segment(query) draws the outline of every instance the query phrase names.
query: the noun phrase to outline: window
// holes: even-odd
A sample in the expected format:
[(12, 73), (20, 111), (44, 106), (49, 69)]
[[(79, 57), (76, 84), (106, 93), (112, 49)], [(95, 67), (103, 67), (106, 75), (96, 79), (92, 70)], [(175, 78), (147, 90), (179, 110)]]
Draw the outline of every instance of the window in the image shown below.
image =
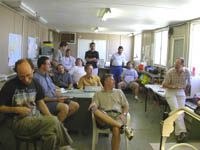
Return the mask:
[(200, 59), (199, 55), (200, 45), (199, 41), (200, 37), (200, 22), (196, 22), (196, 23), (191, 24), (190, 31), (190, 41), (189, 56), (189, 69), (192, 71), (194, 67), (195, 69), (196, 74), (200, 74), (200, 63), (199, 59)]
[(136, 35), (135, 34), (134, 41), (134, 60), (140, 60), (141, 58), (141, 51), (142, 39), (142, 35), (140, 34)]
[(154, 45), (155, 43), (154, 50), (154, 64), (165, 66), (166, 66), (167, 62), (167, 58), (168, 42), (168, 30), (163, 30), (165, 31), (155, 32), (155, 40), (153, 41), (155, 41)]

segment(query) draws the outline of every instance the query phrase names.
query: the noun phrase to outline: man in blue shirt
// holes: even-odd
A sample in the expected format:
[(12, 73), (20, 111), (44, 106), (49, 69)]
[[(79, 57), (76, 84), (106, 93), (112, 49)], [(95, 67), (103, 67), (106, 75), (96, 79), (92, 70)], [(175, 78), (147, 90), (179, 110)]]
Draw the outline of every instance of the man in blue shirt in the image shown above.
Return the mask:
[(57, 86), (61, 88), (65, 88), (72, 89), (73, 85), (73, 83), (72, 76), (67, 72), (65, 72), (65, 69), (63, 65), (61, 64), (60, 63), (57, 67), (57, 71), (54, 75), (53, 77), (53, 81), (55, 84)]
[(34, 78), (40, 83), (44, 90), (45, 94), (45, 96), (44, 101), (45, 101), (47, 106), (52, 114), (57, 114), (58, 119), (61, 121), (63, 121), (68, 117), (74, 113), (79, 109), (79, 104), (70, 100), (68, 97), (63, 97), (59, 95), (60, 94), (56, 92), (56, 89), (51, 79), (48, 74), (48, 73), (50, 69), (50, 61), (48, 57), (44, 56), (43, 56), (39, 58), (37, 63), (38, 67), (38, 69), (34, 75)]
[(135, 92), (135, 99), (138, 100), (139, 88), (139, 84), (136, 82), (138, 78), (138, 74), (136, 70), (132, 68), (132, 64), (129, 60), (129, 62), (127, 62), (127, 69), (124, 71), (123, 72), (121, 76), (121, 80), (122, 80), (119, 84), (118, 82), (118, 87), (119, 89), (123, 89), (129, 87), (133, 89), (133, 92)]

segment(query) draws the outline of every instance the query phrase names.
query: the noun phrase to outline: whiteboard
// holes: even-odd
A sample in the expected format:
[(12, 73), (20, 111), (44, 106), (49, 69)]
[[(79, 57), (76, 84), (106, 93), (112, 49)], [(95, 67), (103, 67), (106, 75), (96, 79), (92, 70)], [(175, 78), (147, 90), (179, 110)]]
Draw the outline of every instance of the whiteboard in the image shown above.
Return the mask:
[(14, 34), (10, 33), (9, 35), (9, 39), (8, 52), (8, 66), (14, 66), (16, 61), (22, 58), (22, 36), (18, 34)]
[(99, 59), (104, 59), (104, 63), (106, 59), (106, 40), (96, 40), (82, 39), (78, 39), (78, 58), (80, 58), (84, 60), (85, 63), (85, 52), (89, 50), (90, 49), (89, 46), (90, 43), (93, 42), (95, 43), (95, 50), (99, 52)]

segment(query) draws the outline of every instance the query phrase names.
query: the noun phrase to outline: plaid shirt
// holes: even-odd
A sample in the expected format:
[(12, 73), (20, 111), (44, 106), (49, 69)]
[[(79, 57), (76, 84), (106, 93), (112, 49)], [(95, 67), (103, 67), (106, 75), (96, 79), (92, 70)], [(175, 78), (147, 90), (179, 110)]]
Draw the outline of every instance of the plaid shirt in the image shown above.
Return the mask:
[(163, 84), (172, 85), (176, 86), (177, 87), (186, 87), (187, 85), (191, 85), (190, 77), (190, 73), (188, 69), (184, 67), (182, 72), (179, 74), (175, 69), (175, 68), (170, 69), (167, 73), (163, 82)]

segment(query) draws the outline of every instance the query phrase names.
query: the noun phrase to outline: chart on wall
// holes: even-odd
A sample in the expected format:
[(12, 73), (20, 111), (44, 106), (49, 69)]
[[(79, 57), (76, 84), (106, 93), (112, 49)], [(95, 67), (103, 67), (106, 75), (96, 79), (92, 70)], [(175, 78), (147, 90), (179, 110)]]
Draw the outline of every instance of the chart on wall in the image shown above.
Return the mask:
[(36, 38), (30, 37), (28, 37), (28, 58), (32, 59), (36, 58), (37, 54), (37, 45)]
[(22, 36), (18, 34), (14, 34), (10, 33), (9, 35), (9, 39), (8, 52), (8, 66), (14, 66), (16, 61), (22, 58), (22, 50), (21, 52), (22, 44)]

